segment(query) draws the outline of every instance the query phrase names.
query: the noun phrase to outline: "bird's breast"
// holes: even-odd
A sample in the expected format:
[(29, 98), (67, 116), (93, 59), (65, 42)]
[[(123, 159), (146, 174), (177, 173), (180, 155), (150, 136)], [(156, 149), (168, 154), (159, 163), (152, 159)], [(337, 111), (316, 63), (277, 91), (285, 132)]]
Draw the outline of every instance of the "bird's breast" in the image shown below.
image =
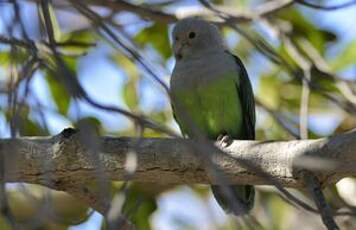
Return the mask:
[(178, 63), (174, 71), (171, 81), (172, 104), (174, 108), (177, 121), (184, 133), (188, 134), (188, 136), (194, 136), (191, 127), (195, 126), (210, 138), (214, 138), (221, 133), (226, 133), (232, 136), (238, 136), (241, 129), (242, 115), (241, 106), (238, 95), (237, 87), (239, 76), (236, 63), (224, 57), (210, 59), (209, 63), (205, 60), (195, 60), (189, 63)]
[(226, 74), (234, 72), (238, 75), (238, 67), (235, 62), (232, 56), (225, 54), (225, 52), (214, 54), (197, 58), (189, 60), (183, 60), (176, 63), (172, 76), (171, 81), (171, 87), (172, 89), (184, 87), (185, 88), (194, 88), (205, 85), (209, 84), (217, 78)]

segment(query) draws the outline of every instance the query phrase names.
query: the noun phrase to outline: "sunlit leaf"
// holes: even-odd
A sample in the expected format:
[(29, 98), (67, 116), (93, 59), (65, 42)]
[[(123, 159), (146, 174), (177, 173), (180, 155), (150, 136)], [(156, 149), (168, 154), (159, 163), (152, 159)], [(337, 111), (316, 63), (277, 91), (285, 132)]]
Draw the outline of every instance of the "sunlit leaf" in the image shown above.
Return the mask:
[(203, 185), (194, 185), (190, 187), (192, 188), (191, 189), (198, 195), (204, 198), (207, 198), (211, 193), (210, 194), (210, 190), (209, 186)]
[(150, 194), (145, 193), (141, 190), (134, 186), (127, 191), (127, 196), (123, 207), (123, 211), (126, 215), (130, 216), (130, 220), (135, 224), (136, 229), (141, 230), (147, 230), (151, 229), (149, 220), (152, 213), (156, 210), (157, 206), (155, 197)]
[(26, 105), (22, 105), (24, 106), (19, 107), (15, 114), (9, 111), (5, 111), (6, 120), (10, 123), (10, 119), (14, 125), (14, 128), (20, 132), (18, 133), (22, 136), (44, 136), (48, 135), (48, 131), (46, 130), (38, 123), (30, 117), (31, 108)]
[[(48, 214), (48, 217), (39, 222), (43, 227), (48, 226), (57, 227), (54, 229), (66, 229), (66, 226), (74, 225), (72, 223), (78, 224), (86, 220), (88, 216), (88, 206), (64, 192), (55, 191), (36, 185), (27, 185), (25, 188), (26, 192), (21, 191), (23, 190), (14, 189), (8, 192), (9, 201), (9, 205), (14, 216), (17, 221), (27, 223), (41, 217), (45, 214)], [(48, 202), (48, 207), (52, 207), (45, 212), (44, 214), (42, 209), (46, 202)]]
[(123, 97), (125, 101), (125, 102), (130, 109), (134, 109), (137, 108), (139, 100), (138, 99), (137, 90), (137, 86), (136, 84), (137, 82), (131, 79), (124, 85), (123, 92)]
[(9, 222), (7, 221), (6, 221), (5, 217), (4, 217), (0, 215), (0, 229), (5, 230), (11, 230), (11, 227)]
[[(50, 3), (48, 8), (49, 10), (50, 20), (52, 24), (53, 34), (54, 32), (54, 38), (56, 41), (60, 41), (61, 37), (61, 31), (57, 18), (55, 11), (52, 5)], [(40, 20), (41, 18), (42, 25), (46, 25), (44, 16), (43, 11), (40, 11)]]
[[(91, 48), (95, 47), (95, 46), (97, 42), (97, 37), (92, 31), (85, 29), (87, 30), (80, 30), (71, 32), (67, 34), (63, 34), (61, 40), (62, 43), (67, 44), (64, 46), (60, 46), (61, 51), (67, 54), (74, 55), (83, 55), (90, 51)], [(71, 44), (73, 45), (68, 45)]]
[(305, 37), (310, 41), (317, 50), (323, 54), (325, 51), (325, 47), (327, 42), (332, 42), (336, 41), (336, 35), (330, 31), (320, 29), (316, 26), (299, 11), (294, 8), (290, 8), (279, 12), (275, 14), (275, 18), (279, 18), (285, 20), (286, 23), (290, 23), (292, 27), (292, 34), (290, 34), (291, 39), (296, 36)]
[(337, 71), (344, 69), (345, 69), (350, 66), (356, 64), (356, 41), (352, 41), (354, 42), (350, 42), (344, 49), (339, 52), (339, 54), (331, 63), (332, 70)]
[(142, 30), (136, 35), (135, 39), (139, 44), (144, 45), (151, 44), (162, 56), (165, 60), (171, 56), (171, 50), (169, 41), (168, 28), (167, 24), (156, 22), (154, 24)]
[(87, 205), (78, 199), (64, 192), (52, 191), (51, 190), (52, 200), (53, 210), (58, 219), (58, 223), (70, 226), (70, 225), (82, 223), (82, 222), (86, 221), (89, 216), (88, 213), (89, 209), (88, 205)]
[(70, 97), (67, 91), (63, 85), (58, 82), (54, 76), (50, 75), (49, 71), (48, 73), (47, 71), (47, 78), (46, 76), (47, 83), (49, 87), (52, 97), (56, 105), (58, 110), (61, 114), (66, 115), (68, 111), (70, 103)]
[(112, 57), (114, 61), (118, 63), (122, 69), (126, 74), (128, 78), (128, 79), (123, 88), (123, 98), (127, 106), (132, 110), (136, 110), (138, 106), (139, 102), (138, 90), (138, 86), (137, 86), (139, 78), (139, 73), (136, 65), (130, 60), (126, 57), (120, 54), (118, 54)]
[(13, 52), (7, 51), (0, 51), (0, 66), (7, 68), (9, 67), (10, 63), (15, 64), (22, 64), (26, 62), (29, 58), (28, 53), (23, 49), (15, 49), (17, 50)]
[(258, 96), (263, 103), (272, 108), (278, 108), (281, 99), (279, 90), (281, 89), (282, 85), (281, 81), (277, 78), (278, 72), (274, 73), (261, 75), (258, 91)]
[(8, 51), (4, 51), (0, 52), (0, 65), (4, 67), (7, 67), (10, 62), (10, 56)]
[[(62, 72), (60, 68), (53, 59), (54, 58), (50, 57), (48, 58), (53, 62), (50, 62), (51, 68), (53, 68), (51, 72), (47, 70), (46, 73), (46, 77), (47, 83), (50, 89), (51, 94), (56, 104), (58, 110), (61, 114), (66, 115), (68, 111), (70, 103), (71, 98), (65, 85), (61, 81), (60, 77), (64, 77), (57, 74)], [(63, 57), (64, 64), (65, 64), (68, 71), (72, 72), (74, 77), (75, 77), (77, 69), (77, 59), (69, 57)], [(55, 76), (52, 71), (53, 71), (57, 71), (56, 72)], [(68, 77), (70, 76), (65, 76)]]

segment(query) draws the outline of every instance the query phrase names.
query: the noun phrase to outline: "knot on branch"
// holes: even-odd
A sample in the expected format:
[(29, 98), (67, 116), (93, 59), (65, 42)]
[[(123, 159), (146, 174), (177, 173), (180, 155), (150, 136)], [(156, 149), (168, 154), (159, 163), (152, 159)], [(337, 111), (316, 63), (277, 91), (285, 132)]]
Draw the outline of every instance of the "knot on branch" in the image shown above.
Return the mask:
[(65, 138), (69, 138), (74, 134), (78, 132), (79, 130), (71, 128), (65, 128), (60, 134), (61, 136)]
[(53, 151), (52, 160), (56, 160), (52, 163), (55, 164), (57, 169), (64, 170), (74, 170), (78, 169), (82, 167), (81, 165), (88, 165), (88, 157), (86, 157), (88, 151), (89, 150), (85, 148), (91, 145), (82, 140), (81, 135), (82, 137), (80, 130), (71, 128), (67, 128), (57, 135), (53, 137), (53, 141), (52, 150)]

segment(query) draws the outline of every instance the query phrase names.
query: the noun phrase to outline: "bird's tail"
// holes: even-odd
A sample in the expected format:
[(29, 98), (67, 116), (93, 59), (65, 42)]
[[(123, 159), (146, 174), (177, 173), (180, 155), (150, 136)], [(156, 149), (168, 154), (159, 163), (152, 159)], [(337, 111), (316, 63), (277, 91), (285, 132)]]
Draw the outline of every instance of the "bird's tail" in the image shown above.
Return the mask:
[(212, 191), (215, 198), (219, 204), (227, 213), (231, 213), (237, 216), (245, 215), (248, 214), (254, 205), (255, 190), (252, 185), (238, 185), (226, 186), (212, 185)]

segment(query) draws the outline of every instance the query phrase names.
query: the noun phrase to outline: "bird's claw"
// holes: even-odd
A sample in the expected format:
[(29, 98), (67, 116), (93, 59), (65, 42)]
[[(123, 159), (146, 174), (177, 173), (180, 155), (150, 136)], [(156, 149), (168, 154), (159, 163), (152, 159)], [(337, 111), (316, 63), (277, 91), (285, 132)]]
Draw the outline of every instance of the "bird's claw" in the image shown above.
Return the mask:
[(217, 143), (220, 147), (225, 148), (229, 146), (233, 143), (233, 140), (229, 135), (221, 134), (217, 137)]

